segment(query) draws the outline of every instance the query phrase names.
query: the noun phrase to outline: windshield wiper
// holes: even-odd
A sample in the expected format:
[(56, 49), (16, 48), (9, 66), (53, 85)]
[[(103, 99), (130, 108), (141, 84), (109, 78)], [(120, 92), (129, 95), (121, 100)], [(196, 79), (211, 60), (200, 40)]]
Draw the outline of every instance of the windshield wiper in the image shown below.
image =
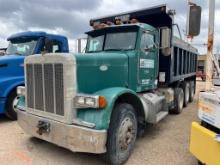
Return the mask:
[(124, 51), (128, 49), (126, 49), (106, 49), (103, 51)]

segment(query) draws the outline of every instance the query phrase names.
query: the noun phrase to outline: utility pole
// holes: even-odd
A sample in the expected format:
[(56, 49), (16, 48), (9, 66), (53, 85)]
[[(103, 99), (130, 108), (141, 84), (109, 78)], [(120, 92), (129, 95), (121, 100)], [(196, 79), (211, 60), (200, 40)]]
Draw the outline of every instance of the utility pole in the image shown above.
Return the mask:
[(80, 37), (78, 40), (77, 38), (77, 43), (78, 47), (77, 52), (80, 53), (82, 52), (81, 47), (82, 49), (81, 41), (82, 43), (82, 39)]
[(213, 54), (214, 35), (214, 30), (215, 14), (215, 0), (209, 0), (209, 23), (208, 36), (207, 53), (205, 65), (206, 75), (206, 82), (205, 87), (206, 91), (210, 91), (213, 85), (212, 81), (213, 67), (213, 60), (212, 60), (214, 55)]

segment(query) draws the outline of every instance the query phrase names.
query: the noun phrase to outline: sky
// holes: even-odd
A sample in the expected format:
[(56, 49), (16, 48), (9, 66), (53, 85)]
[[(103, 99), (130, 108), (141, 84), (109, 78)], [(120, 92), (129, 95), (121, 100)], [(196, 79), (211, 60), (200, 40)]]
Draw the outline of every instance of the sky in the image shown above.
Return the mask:
[[(112, 14), (146, 8), (166, 3), (170, 9), (175, 9), (176, 11), (175, 21), (180, 27), (182, 33), (185, 34), (187, 11), (187, 0), (155, 0), (151, 1), (145, 0), (61, 0), (0, 0), (0, 47), (7, 47), (7, 37), (15, 33), (25, 31), (45, 31), (51, 33), (64, 35), (68, 37), (69, 41), (70, 50), (74, 52), (76, 45), (75, 39), (85, 37), (85, 32), (91, 30), (89, 23), (89, 19)], [(206, 46), (202, 45), (207, 43), (208, 25), (208, 0), (191, 0), (201, 6), (203, 10), (202, 17), (201, 34), (193, 39), (192, 44), (199, 49), (202, 54), (206, 52)], [(220, 9), (220, 4), (219, 0), (216, 4), (215, 41), (215, 53), (220, 53), (220, 20)]]

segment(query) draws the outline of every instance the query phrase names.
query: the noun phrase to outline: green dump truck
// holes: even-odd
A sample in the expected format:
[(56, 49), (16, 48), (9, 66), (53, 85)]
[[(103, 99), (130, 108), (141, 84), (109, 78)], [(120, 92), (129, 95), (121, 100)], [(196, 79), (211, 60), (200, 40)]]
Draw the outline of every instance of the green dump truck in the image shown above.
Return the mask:
[(147, 124), (156, 124), (162, 119), (170, 113), (178, 114), (182, 112), (183, 107), (193, 100), (195, 89), (197, 50), (184, 41), (173, 36), (173, 20), (175, 12), (167, 9), (166, 5), (162, 5), (151, 8), (97, 19), (92, 19), (90, 23), (94, 30), (87, 32), (88, 36), (86, 51), (84, 54), (48, 54), (30, 56), (25, 59), (25, 87), (21, 87), (17, 88), (17, 92), (20, 98), (16, 107), (18, 115), (18, 122), (25, 132), (31, 135), (69, 149), (74, 152), (105, 153), (109, 164), (123, 164), (129, 158), (135, 143), (137, 135), (142, 132)]

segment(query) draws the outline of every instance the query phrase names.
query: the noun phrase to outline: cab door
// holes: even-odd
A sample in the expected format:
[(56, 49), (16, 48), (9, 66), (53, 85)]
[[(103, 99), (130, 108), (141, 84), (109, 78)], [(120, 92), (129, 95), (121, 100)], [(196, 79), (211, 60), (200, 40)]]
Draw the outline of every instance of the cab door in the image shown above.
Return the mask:
[(139, 63), (138, 70), (139, 68), (139, 79), (138, 77), (139, 86), (141, 87), (141, 91), (155, 89), (157, 85), (157, 81), (158, 63), (158, 49), (156, 45), (156, 36), (155, 32), (149, 31), (142, 31), (141, 38), (140, 46)]

